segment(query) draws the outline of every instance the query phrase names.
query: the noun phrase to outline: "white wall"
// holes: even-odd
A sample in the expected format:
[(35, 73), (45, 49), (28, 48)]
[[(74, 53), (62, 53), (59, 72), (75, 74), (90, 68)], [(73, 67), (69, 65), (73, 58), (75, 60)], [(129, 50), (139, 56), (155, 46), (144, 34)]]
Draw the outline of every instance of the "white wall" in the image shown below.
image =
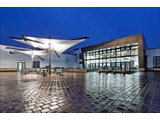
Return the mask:
[(79, 58), (79, 54), (83, 53), (82, 52), (81, 49), (77, 49), (72, 52), (77, 55), (77, 66), (75, 67), (78, 67), (83, 68), (83, 64), (80, 64), (78, 63), (83, 61), (83, 60)]
[[(31, 67), (31, 57), (24, 54), (10, 54), (9, 51), (11, 51), (5, 48), (8, 47), (4, 45), (0, 45), (0, 68), (17, 68), (17, 61), (21, 60), (25, 60), (26, 62), (26, 67), (29, 68)], [(63, 54), (59, 58), (53, 54), (52, 55), (52, 67), (73, 67), (77, 65), (76, 57), (75, 55)], [(40, 67), (48, 66), (48, 55), (43, 56), (41, 57), (44, 58), (44, 61), (40, 59), (35, 57), (34, 60), (40, 61)]]
[(153, 49), (146, 49), (146, 55), (148, 56), (147, 59), (147, 68), (153, 68), (153, 56), (160, 56), (160, 48), (157, 48)]

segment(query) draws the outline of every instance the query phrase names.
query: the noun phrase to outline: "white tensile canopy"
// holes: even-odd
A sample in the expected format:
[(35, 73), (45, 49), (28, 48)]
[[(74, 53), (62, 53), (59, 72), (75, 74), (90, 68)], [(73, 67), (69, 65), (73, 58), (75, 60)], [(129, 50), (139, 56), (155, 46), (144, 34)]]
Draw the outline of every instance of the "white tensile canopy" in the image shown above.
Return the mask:
[(8, 49), (9, 49), (11, 54), (24, 54), (32, 56), (43, 56), (47, 54), (47, 51), (41, 50), (35, 50), (26, 48), (18, 47), (12, 47), (8, 46), (8, 47), (5, 48)]
[(60, 57), (60, 56), (64, 51), (73, 46), (79, 43), (84, 41), (85, 40), (89, 38), (87, 37), (78, 38), (71, 40), (56, 39), (48, 38), (41, 38), (26, 36), (21, 37), (23, 38), (9, 37), (17, 41), (27, 44), (31, 45), (31, 46), (45, 50), (49, 51), (48, 52), (49, 62), (49, 75), (51, 75), (51, 52), (53, 52), (56, 56)]
[(89, 38), (87, 37), (80, 38), (73, 40), (65, 40), (59, 39), (45, 38), (41, 38), (33, 37), (25, 36), (22, 38), (15, 38), (13, 37), (14, 40), (24, 43), (28, 44), (34, 47), (47, 50), (50, 49), (51, 51), (52, 52), (59, 57), (64, 51), (73, 46)]

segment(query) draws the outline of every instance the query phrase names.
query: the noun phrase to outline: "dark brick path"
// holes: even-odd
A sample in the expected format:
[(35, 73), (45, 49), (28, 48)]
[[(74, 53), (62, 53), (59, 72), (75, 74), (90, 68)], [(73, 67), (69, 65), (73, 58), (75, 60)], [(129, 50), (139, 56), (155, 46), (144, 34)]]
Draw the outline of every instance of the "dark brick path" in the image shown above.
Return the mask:
[(160, 73), (156, 72), (139, 72), (132, 74), (125, 75), (117, 74), (116, 75), (110, 74), (99, 74), (95, 72), (83, 73), (79, 74), (75, 73), (65, 73), (64, 76), (54, 75), (48, 77), (44, 77), (38, 76), (34, 74), (30, 74), (21, 76), (21, 74), (15, 72), (5, 73), (0, 72), (0, 112), (14, 113), (21, 112), (54, 112), (58, 112), (62, 113), (66, 112), (73, 113), (87, 113), (85, 112), (94, 113), (98, 112), (103, 113), (111, 113), (109, 112), (118, 113), (124, 113), (122, 112), (130, 113), (134, 112), (143, 113), (151, 113), (160, 112)]

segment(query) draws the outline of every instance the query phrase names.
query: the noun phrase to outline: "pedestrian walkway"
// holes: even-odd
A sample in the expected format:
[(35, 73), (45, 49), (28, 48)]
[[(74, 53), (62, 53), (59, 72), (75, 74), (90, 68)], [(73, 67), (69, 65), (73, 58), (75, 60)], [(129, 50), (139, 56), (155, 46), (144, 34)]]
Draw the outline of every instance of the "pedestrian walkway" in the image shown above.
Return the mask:
[(0, 72), (0, 113), (6, 113), (4, 112), (11, 113), (26, 112), (30, 113), (34, 112), (37, 113), (41, 112), (42, 113), (85, 113), (149, 113), (155, 113), (160, 112), (160, 74), (157, 72), (137, 72), (133, 74), (128, 74), (124, 75), (120, 74), (114, 74), (116, 75), (110, 73), (106, 74), (99, 74), (95, 72), (81, 73), (65, 73), (61, 76), (55, 74), (50, 76), (43, 77), (35, 74), (30, 74), (22, 75), (16, 72)]

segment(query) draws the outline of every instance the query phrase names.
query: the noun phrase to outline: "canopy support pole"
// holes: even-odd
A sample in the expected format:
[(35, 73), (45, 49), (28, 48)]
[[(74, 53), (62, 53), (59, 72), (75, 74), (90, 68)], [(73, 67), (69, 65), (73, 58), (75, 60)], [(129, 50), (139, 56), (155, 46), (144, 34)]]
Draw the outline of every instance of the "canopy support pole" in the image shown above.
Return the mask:
[(33, 62), (34, 56), (32, 51), (31, 58), (31, 68), (33, 72)]
[(51, 75), (51, 44), (49, 42), (49, 51), (48, 49), (49, 55), (48, 53), (49, 61), (49, 75)]

